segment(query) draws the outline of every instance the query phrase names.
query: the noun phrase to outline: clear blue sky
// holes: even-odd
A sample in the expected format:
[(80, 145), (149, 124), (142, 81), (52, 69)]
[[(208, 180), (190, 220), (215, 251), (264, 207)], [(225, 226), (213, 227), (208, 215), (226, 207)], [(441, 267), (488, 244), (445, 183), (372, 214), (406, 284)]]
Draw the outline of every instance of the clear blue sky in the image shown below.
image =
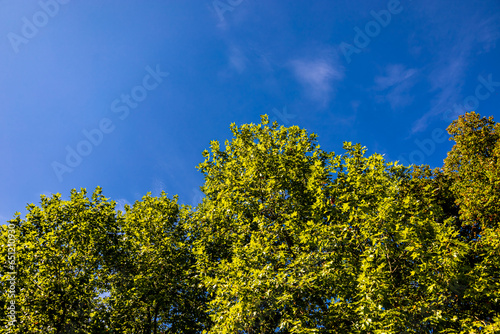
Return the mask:
[(499, 0), (347, 1), (292, 1), (222, 0), (218, 1), (42, 0), (0, 0), (0, 223), (10, 219), (16, 211), (25, 212), (26, 203), (39, 203), (39, 194), (61, 193), (66, 199), (72, 188), (92, 190), (99, 185), (107, 196), (122, 203), (132, 203), (150, 191), (157, 196), (163, 189), (170, 195), (179, 194), (181, 203), (194, 204), (200, 201), (203, 176), (194, 167), (202, 161), (201, 152), (209, 147), (209, 141), (231, 139), (229, 124), (258, 123), (265, 113), (285, 126), (297, 125), (319, 135), (319, 143), (323, 149), (340, 153), (343, 141), (359, 142), (373, 152), (384, 154), (387, 159), (440, 166), (451, 145), (443, 133), (452, 118), (465, 109), (500, 119), (500, 4)]

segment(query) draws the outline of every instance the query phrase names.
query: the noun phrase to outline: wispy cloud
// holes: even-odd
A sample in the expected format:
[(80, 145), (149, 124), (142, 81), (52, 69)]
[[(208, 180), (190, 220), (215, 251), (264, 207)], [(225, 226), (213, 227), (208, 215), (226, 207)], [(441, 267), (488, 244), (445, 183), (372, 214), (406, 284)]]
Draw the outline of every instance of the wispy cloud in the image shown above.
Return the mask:
[(152, 188), (152, 195), (155, 196), (160, 196), (162, 191), (164, 191), (166, 187), (165, 186), (164, 182), (160, 179), (159, 178), (155, 178), (153, 181)]
[(123, 198), (122, 198), (115, 201), (116, 203), (116, 210), (119, 211), (125, 212), (125, 205), (129, 205), (132, 206), (132, 204), (127, 200)]
[(405, 69), (404, 65), (398, 64), (391, 64), (386, 67), (386, 73), (383, 75), (375, 77), (374, 82), (375, 80), (376, 87), (374, 87), (378, 90), (384, 90), (402, 82), (413, 76), (417, 71), (416, 69)]
[(51, 192), (52, 191), (44, 190), (46, 191), (42, 191), (40, 194), (36, 194), (36, 195), (39, 199), (42, 194), (49, 198), (52, 198), (55, 193)]
[(307, 59), (297, 59), (292, 61), (291, 64), (292, 69), (295, 76), (299, 82), (304, 88), (305, 92), (308, 97), (324, 106), (326, 106), (331, 99), (335, 91), (335, 84), (344, 78), (344, 72), (343, 67), (337, 64), (333, 57), (321, 57), (323, 58)]
[(226, 65), (219, 70), (218, 74), (220, 78), (228, 79), (233, 77), (242, 75), (251, 68), (254, 63), (253, 64), (248, 60), (254, 56), (250, 48), (237, 45), (237, 43), (230, 41), (225, 55), (227, 60)]
[(464, 84), (467, 65), (468, 61), (463, 53), (456, 56), (452, 59), (448, 59), (450, 63), (434, 70), (429, 76), (429, 80), (431, 84), (431, 91), (436, 93), (435, 94), (431, 101), (431, 109), (416, 121), (412, 127), (411, 133), (417, 133), (425, 130), (432, 119), (444, 111), (456, 101), (458, 101), (461, 95), (462, 88)]
[(478, 20), (477, 21), (478, 28), (481, 33), (476, 35), (477, 40), (482, 46), (481, 52), (488, 52), (492, 49), (496, 47), (497, 42), (500, 38), (500, 13), (490, 17), (486, 19)]
[(416, 78), (417, 70), (412, 68), (406, 69), (402, 64), (392, 64), (387, 66), (383, 75), (378, 76), (374, 78), (375, 85), (374, 90), (384, 92), (383, 96), (378, 97), (379, 100), (388, 102), (393, 110), (409, 105), (413, 101), (413, 97), (410, 93), (410, 90), (416, 82)]
[(240, 74), (244, 71), (246, 67), (247, 59), (244, 54), (240, 49), (236, 47), (232, 47), (230, 50), (229, 55), (229, 64), (231, 68), (235, 70)]
[[(429, 83), (431, 87), (429, 93), (434, 95), (430, 102), (431, 108), (413, 124), (411, 134), (425, 130), (432, 119), (440, 115), (455, 103), (459, 103), (463, 97), (464, 92), (462, 92), (463, 87), (467, 78), (467, 71), (471, 62), (477, 54), (488, 51), (493, 48), (500, 37), (500, 15), (496, 14), (485, 19), (484, 16), (472, 16), (467, 20), (461, 21), (456, 33), (449, 37), (450, 31), (446, 30), (435, 30), (435, 38), (439, 38), (443, 46), (438, 53), (438, 58), (428, 76)], [(441, 11), (433, 15), (442, 15)], [(478, 75), (474, 73), (474, 79)]]
[(190, 201), (191, 201), (190, 205), (194, 207), (200, 203), (202, 202), (204, 195), (199, 188), (200, 187), (193, 187), (191, 191), (191, 196)]

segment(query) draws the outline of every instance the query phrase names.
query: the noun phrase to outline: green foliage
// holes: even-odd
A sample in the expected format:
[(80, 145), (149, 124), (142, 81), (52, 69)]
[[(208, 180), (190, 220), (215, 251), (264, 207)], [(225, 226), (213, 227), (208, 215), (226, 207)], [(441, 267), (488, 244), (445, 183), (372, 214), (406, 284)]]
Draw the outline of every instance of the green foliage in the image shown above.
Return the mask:
[[(12, 221), (17, 235), (17, 333), (218, 333), (495, 333), (499, 331), (500, 205), (500, 124), (469, 112), (452, 123), (448, 130), (455, 144), (441, 168), (431, 169), (427, 166), (407, 167), (386, 161), (380, 154), (366, 155), (366, 148), (346, 142), (341, 155), (321, 150), (315, 135), (297, 127), (280, 127), (263, 116), (260, 124), (230, 125), (234, 137), (222, 147), (216, 140), (203, 155), (205, 159), (198, 167), (205, 177), (203, 202), (195, 208), (179, 206), (177, 197), (170, 199), (163, 193), (158, 197), (147, 196), (117, 214), (114, 202), (104, 198), (99, 187), (89, 199), (84, 188), (80, 193), (73, 190), (69, 201), (62, 201), (59, 194), (49, 198), (42, 196), (40, 207), (30, 204), (25, 220), (18, 213)], [(5, 225), (2, 229), (0, 261), (4, 262), (0, 308), (7, 312), (8, 264), (8, 230)]]
[(177, 203), (177, 197), (170, 201), (163, 192), (160, 197), (154, 198), (149, 194), (131, 208), (127, 205), (122, 230), (122, 255), (116, 273), (109, 275), (111, 283), (110, 297), (105, 300), (110, 310), (110, 328), (119, 333), (148, 333), (169, 330), (169, 333), (196, 333), (207, 325), (204, 312), (204, 291), (199, 287), (199, 283), (193, 270), (194, 259), (191, 255), (190, 246), (180, 220), (186, 220), (186, 209), (180, 209)]
[(500, 331), (500, 279), (499, 275), (500, 259), (500, 124), (494, 122), (492, 117), (486, 118), (472, 112), (461, 116), (449, 126), (448, 131), (456, 143), (445, 160), (444, 171), (449, 177), (452, 183), (450, 189), (455, 199), (455, 203), (458, 208), (459, 219), (460, 223), (459, 228), (468, 235), (470, 249), (463, 266), (467, 278), (461, 310), (467, 327), (471, 331), (476, 331), (481, 327), (486, 332), (492, 333)]
[[(168, 328), (169, 333), (196, 333), (210, 324), (204, 311), (206, 295), (192, 270), (194, 258), (191, 254), (190, 245), (183, 230), (183, 220), (187, 220), (187, 208), (179, 209), (176, 198), (170, 201), (165, 194), (158, 198), (152, 198), (149, 194), (131, 208), (127, 206), (125, 215), (115, 212), (115, 202), (109, 201), (101, 194), (101, 189), (97, 188), (91, 199), (87, 198), (85, 189), (78, 193), (73, 189), (70, 201), (63, 201), (58, 193), (51, 198), (41, 196), (41, 206), (29, 205), (27, 217), (23, 220), (18, 216), (10, 222), (16, 226), (17, 238), (17, 266), (16, 285), (17, 333), (157, 333)], [(2, 267), (2, 292), (8, 285), (6, 272), (12, 272), (10, 268)], [(2, 311), (7, 311), (7, 292), (1, 298)], [(7, 249), (3, 246), (0, 261), (7, 264)], [(2, 245), (6, 246), (7, 228), (2, 225)], [(2, 317), (1, 332), (8, 332), (5, 328), (6, 317)]]
[[(62, 201), (59, 194), (49, 198), (41, 195), (41, 206), (29, 205), (25, 220), (18, 216), (10, 222), (16, 226), (17, 242), (16, 308), (18, 317), (16, 329), (18, 333), (93, 333), (102, 331), (103, 327), (102, 317), (104, 313), (98, 296), (105, 291), (106, 278), (102, 275), (115, 254), (118, 241), (117, 235), (118, 227), (112, 203), (102, 196), (100, 187), (89, 200), (84, 189), (79, 193), (72, 191), (70, 201)], [(5, 245), (6, 225), (2, 229), (2, 245)], [(6, 253), (3, 247), (0, 262), (5, 263)], [(7, 284), (3, 279), (7, 276), (2, 276), (2, 285)]]
[(467, 251), (467, 245), (456, 238), (457, 233), (451, 224), (443, 222), (444, 212), (434, 199), (432, 185), (419, 180), (417, 174), (432, 174), (427, 170), (413, 170), (388, 163), (378, 153), (366, 158), (366, 150), (359, 145), (344, 143), (345, 154), (337, 155), (323, 152), (316, 146), (314, 137), (295, 127), (287, 128), (268, 125), (264, 117), (261, 125), (232, 126), (235, 139), (222, 151), (216, 142), (212, 142), (211, 153), (205, 152), (206, 161), (199, 166), (206, 178), (204, 189), (206, 197), (198, 213), (198, 220), (194, 226), (199, 234), (194, 246), (204, 283), (213, 297), (210, 311), (214, 322), (213, 333), (264, 333), (379, 332), (421, 332), (459, 326), (453, 310), (448, 307), (452, 299), (450, 290), (460, 272), (460, 260)]
[(457, 199), (457, 204), (460, 208), (460, 215), (463, 222), (469, 225), (476, 225), (476, 234), (485, 228), (497, 228), (500, 218), (500, 124), (494, 122), (492, 118), (481, 117), (472, 111), (452, 122), (448, 130), (456, 144), (449, 153), (445, 161), (445, 171), (451, 178), (453, 182), (452, 191)]

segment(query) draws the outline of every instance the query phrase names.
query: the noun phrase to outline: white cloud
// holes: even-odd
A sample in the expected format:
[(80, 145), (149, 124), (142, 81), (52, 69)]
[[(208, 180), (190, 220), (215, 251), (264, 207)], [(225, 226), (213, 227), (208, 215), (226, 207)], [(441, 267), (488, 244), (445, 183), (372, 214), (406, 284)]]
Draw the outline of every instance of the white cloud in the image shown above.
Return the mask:
[(433, 99), (431, 101), (431, 109), (421, 117), (413, 124), (411, 133), (414, 133), (424, 131), (427, 127), (432, 118), (442, 113), (454, 103), (460, 99), (462, 88), (464, 84), (468, 62), (463, 52), (452, 59), (448, 59), (449, 63), (440, 68), (435, 69), (429, 76), (429, 80), (431, 84), (431, 91), (436, 92)]
[(483, 50), (487, 52), (496, 47), (496, 43), (499, 38), (500, 40), (500, 13), (490, 17), (486, 19), (478, 20), (477, 23), (478, 28), (476, 29), (481, 32), (475, 35), (478, 41), (478, 42), (482, 44)]
[(409, 105), (413, 101), (413, 97), (410, 93), (410, 90), (413, 86), (415, 84), (418, 71), (415, 69), (406, 69), (402, 64), (393, 64), (386, 67), (385, 74), (374, 78), (375, 85), (374, 89), (377, 91), (386, 91), (382, 96), (378, 96), (379, 100), (386, 101), (390, 104), (393, 110)]
[(247, 59), (246, 58), (241, 50), (235, 47), (232, 47), (229, 53), (229, 63), (230, 67), (237, 71), (240, 75), (245, 70), (246, 66)]
[(129, 205), (132, 206), (130, 202), (127, 200), (123, 198), (115, 201), (116, 203), (116, 208), (117, 212), (119, 210), (123, 212), (125, 212), (125, 205)]
[[(414, 133), (424, 131), (427, 127), (432, 118), (442, 113), (454, 103), (460, 100), (462, 88), (465, 80), (466, 71), (468, 64), (468, 62), (465, 50), (464, 52), (458, 53), (453, 57), (443, 59), (439, 62), (442, 66), (433, 70), (428, 77), (431, 85), (431, 92), (434, 92), (434, 98), (431, 99), (431, 105), (430, 110), (417, 120), (414, 124), (411, 132)], [(465, 49), (467, 46), (463, 45)]]
[(249, 51), (248, 48), (240, 47), (235, 43), (230, 42), (227, 50), (226, 57), (227, 61), (226, 65), (218, 72), (219, 77), (225, 79), (232, 78), (236, 75), (238, 76), (244, 74), (245, 71), (254, 64), (250, 63), (249, 59), (247, 56)]
[(153, 180), (152, 191), (152, 195), (157, 197), (161, 195), (161, 192), (165, 190), (165, 185), (161, 179), (156, 178)]
[(400, 83), (410, 78), (417, 73), (417, 69), (405, 69), (404, 65), (398, 64), (388, 65), (386, 69), (386, 74), (381, 76), (376, 77), (374, 81), (376, 85), (375, 89), (380, 90), (384, 90), (395, 85)]
[(192, 188), (191, 194), (192, 193), (191, 197), (191, 201), (190, 205), (194, 207), (200, 203), (201, 203), (205, 195), (204, 195), (199, 188)]
[(309, 59), (304, 59), (292, 60), (291, 65), (294, 73), (297, 79), (304, 88), (306, 95), (313, 100), (325, 106), (330, 100), (335, 90), (334, 84), (344, 78), (344, 72), (342, 67), (334, 63), (332, 59), (325, 58)]
[[(447, 25), (440, 25), (444, 27), (440, 30), (438, 25), (435, 26), (433, 37), (440, 40), (443, 46), (440, 52), (436, 52), (438, 56), (435, 67), (430, 70), (430, 74), (427, 76), (431, 87), (429, 93), (434, 95), (430, 102), (431, 106), (428, 111), (413, 124), (412, 133), (420, 132), (425, 130), (432, 119), (442, 114), (456, 103), (460, 104), (464, 97), (470, 94), (462, 91), (465, 81), (469, 64), (478, 53), (487, 52), (494, 47), (496, 42), (500, 37), (500, 25), (499, 14), (486, 18), (472, 14), (467, 20), (460, 21), (459, 30), (451, 36), (449, 30), (444, 28)], [(439, 16), (442, 12), (432, 14)], [(475, 76), (478, 74), (471, 73)]]
[(50, 191), (44, 190), (46, 191), (43, 191), (39, 194), (36, 195), (39, 199), (41, 195), (42, 194), (49, 198), (52, 198), (55, 193), (54, 193)]

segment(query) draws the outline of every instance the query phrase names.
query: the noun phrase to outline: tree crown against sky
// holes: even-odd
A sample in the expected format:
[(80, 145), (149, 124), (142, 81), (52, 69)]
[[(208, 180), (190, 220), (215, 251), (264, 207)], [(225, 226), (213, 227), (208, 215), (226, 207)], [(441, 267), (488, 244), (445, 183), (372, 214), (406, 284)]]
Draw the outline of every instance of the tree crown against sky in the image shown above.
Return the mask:
[(161, 0), (134, 1), (2, 0), (0, 4), (0, 98), (2, 109), (0, 113), (0, 224), (4, 224), (16, 210), (26, 215), (25, 203), (38, 203), (40, 194), (60, 193), (68, 197), (72, 189), (95, 189), (99, 184), (120, 206), (140, 200), (150, 190), (155, 197), (163, 190), (179, 195), (179, 202), (196, 206), (204, 195), (199, 189), (204, 180), (195, 167), (200, 161), (200, 154), (213, 138), (222, 142), (231, 135), (227, 125), (259, 122), (259, 115), (265, 113), (285, 126), (296, 125), (318, 134), (323, 150), (342, 152), (342, 142), (362, 143), (372, 152), (384, 153), (387, 160), (441, 167), (443, 158), (452, 147), (444, 131), (452, 120), (469, 110), (500, 118), (500, 1), (413, 0), (303, 1), (274, 0), (260, 3), (246, 0), (209, 0), (197, 3)]
[[(204, 160), (198, 167), (206, 180), (202, 188), (205, 197), (197, 207), (181, 205), (176, 197), (147, 195), (122, 211), (97, 188), (90, 197), (85, 190), (72, 191), (70, 199), (64, 201), (59, 194), (50, 197), (42, 196), (40, 205), (29, 205), (25, 218), (18, 214), (10, 221), (15, 231), (15, 271), (9, 267), (9, 227), (2, 226), (2, 296), (0, 300), (1, 315), (6, 315), (12, 298), (7, 292), (10, 278), (15, 277), (16, 325), (11, 328), (19, 333), (202, 333), (441, 333), (472, 332), (493, 333), (499, 330), (500, 252), (499, 230), (500, 158), (499, 124), (475, 113), (467, 113), (451, 123), (448, 130), (455, 144), (441, 168), (431, 169), (427, 166), (406, 166), (387, 161), (380, 154), (366, 155), (366, 148), (345, 141), (342, 155), (321, 150), (315, 135), (295, 126), (283, 127), (263, 116), (260, 124), (230, 125), (234, 137), (223, 147), (215, 140), (203, 154)], [(6, 316), (2, 316), (0, 332), (6, 332)]]

